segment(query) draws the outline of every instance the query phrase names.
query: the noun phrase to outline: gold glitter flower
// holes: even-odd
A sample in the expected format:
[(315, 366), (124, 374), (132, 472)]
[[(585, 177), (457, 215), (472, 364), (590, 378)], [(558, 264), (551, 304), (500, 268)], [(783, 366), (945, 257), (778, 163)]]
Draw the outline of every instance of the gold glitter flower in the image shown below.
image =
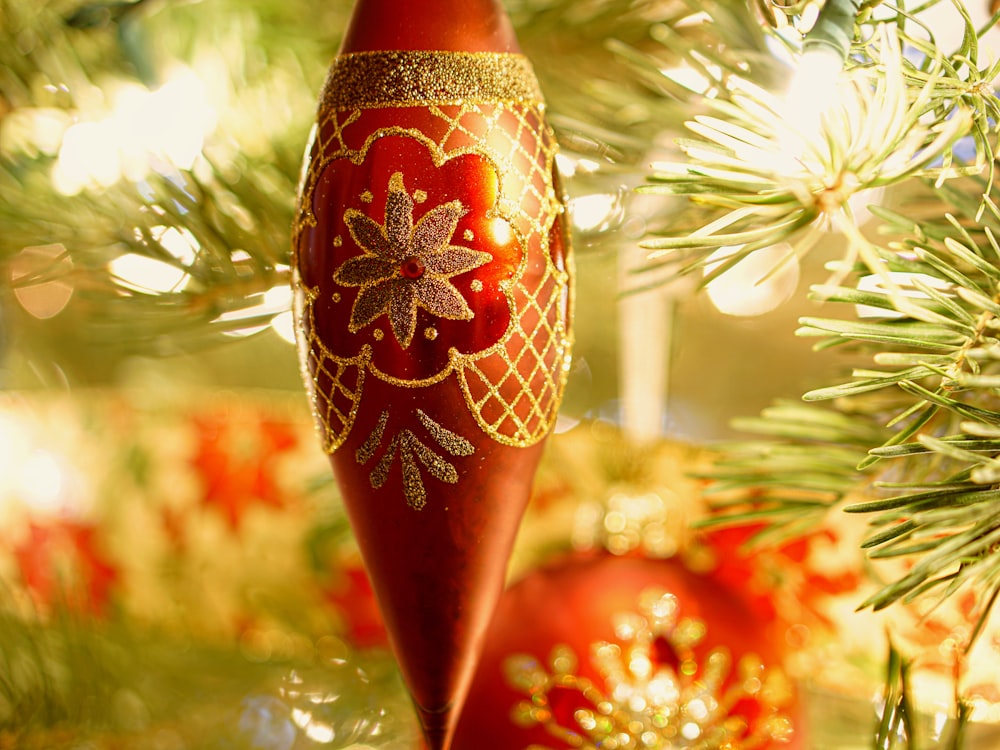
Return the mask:
[[(639, 594), (639, 611), (615, 616), (615, 633), (622, 643), (598, 642), (591, 645), (591, 664), (600, 676), (598, 681), (577, 674), (578, 657), (568, 646), (555, 646), (547, 666), (529, 654), (514, 654), (504, 662), (507, 681), (528, 697), (513, 708), (511, 719), (524, 728), (541, 726), (563, 746), (592, 750), (756, 750), (790, 742), (794, 731), (785, 709), (793, 702), (790, 684), (781, 668), (767, 668), (756, 654), (746, 653), (734, 665), (728, 648), (715, 645), (701, 661), (695, 653), (708, 634), (703, 620), (680, 617), (680, 602), (674, 594), (652, 587)], [(582, 699), (569, 716), (557, 708), (575, 693)], [(545, 745), (532, 744), (527, 750), (551, 750)], [(661, 659), (664, 646), (672, 658)]]
[(354, 241), (365, 253), (345, 261), (334, 274), (334, 281), (340, 285), (361, 287), (351, 311), (349, 329), (353, 334), (383, 314), (387, 314), (395, 337), (404, 349), (410, 345), (415, 331), (418, 306), (434, 315), (451, 320), (471, 320), (475, 314), (450, 278), (477, 268), (492, 260), (492, 254), (450, 244), (458, 222), (468, 211), (459, 200), (454, 200), (431, 209), (414, 224), (414, 200), (405, 188), (402, 172), (394, 172), (389, 181), (384, 226), (357, 209), (347, 209), (344, 220)]

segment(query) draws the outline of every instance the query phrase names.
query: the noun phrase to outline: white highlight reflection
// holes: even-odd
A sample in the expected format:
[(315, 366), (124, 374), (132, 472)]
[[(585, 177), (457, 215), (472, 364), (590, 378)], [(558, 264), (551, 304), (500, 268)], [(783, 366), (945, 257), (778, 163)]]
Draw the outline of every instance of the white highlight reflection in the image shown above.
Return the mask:
[(67, 279), (68, 272), (72, 270), (73, 265), (64, 246), (60, 244), (26, 247), (10, 260), (9, 267), (14, 296), (25, 311), (39, 319), (47, 319), (58, 315), (68, 304), (74, 292), (74, 287)]
[[(799, 263), (792, 247), (787, 243), (781, 243), (752, 252), (707, 284), (706, 290), (709, 298), (717, 309), (724, 314), (744, 317), (761, 315), (775, 309), (792, 296), (799, 282)], [(709, 274), (739, 249), (724, 246), (713, 253), (705, 267), (705, 276)]]
[(574, 198), (570, 203), (569, 208), (573, 224), (579, 229), (585, 231), (596, 229), (611, 217), (617, 206), (617, 197), (612, 194), (598, 193)]
[(180, 68), (159, 89), (152, 91), (136, 84), (122, 87), (115, 93), (112, 112), (102, 120), (80, 122), (69, 127), (64, 134), (52, 176), (54, 187), (63, 194), (72, 195), (88, 188), (108, 187), (123, 177), (138, 181), (157, 165), (170, 165), (174, 168), (189, 169), (202, 151), (205, 136), (215, 128), (217, 116), (205, 85), (192, 70)]

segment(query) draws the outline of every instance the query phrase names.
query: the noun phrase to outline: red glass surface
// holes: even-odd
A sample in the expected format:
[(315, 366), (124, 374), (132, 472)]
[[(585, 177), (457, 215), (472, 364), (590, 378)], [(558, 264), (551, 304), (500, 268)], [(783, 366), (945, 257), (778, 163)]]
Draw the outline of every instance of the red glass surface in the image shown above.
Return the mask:
[(377, 50), (430, 50), (506, 52), (520, 52), (519, 46), (508, 17), (499, 0), (362, 0), (356, 4), (349, 27), (342, 44), (341, 53)]

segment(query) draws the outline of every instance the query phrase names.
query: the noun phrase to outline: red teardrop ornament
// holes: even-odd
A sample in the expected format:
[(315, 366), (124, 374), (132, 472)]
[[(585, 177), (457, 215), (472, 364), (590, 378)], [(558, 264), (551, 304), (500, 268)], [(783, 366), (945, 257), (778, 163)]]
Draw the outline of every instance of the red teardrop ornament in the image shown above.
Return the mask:
[(554, 423), (569, 364), (570, 251), (555, 171), (556, 146), (530, 63), (520, 54), (508, 19), (497, 0), (359, 0), (343, 45), (325, 84), (304, 175), (293, 241), (301, 360), (315, 415), (396, 654), (431, 750), (446, 749), (472, 678), (546, 434)]

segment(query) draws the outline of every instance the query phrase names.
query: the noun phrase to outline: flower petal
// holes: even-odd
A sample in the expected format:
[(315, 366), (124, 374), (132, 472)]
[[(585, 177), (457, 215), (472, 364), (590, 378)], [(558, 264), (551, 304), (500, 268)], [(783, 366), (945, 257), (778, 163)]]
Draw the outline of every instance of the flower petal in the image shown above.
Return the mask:
[(442, 252), (419, 256), (426, 270), (433, 273), (449, 276), (456, 275), (479, 267), (493, 260), (493, 256), (489, 253), (474, 250), (460, 246), (449, 246)]
[(413, 230), (413, 253), (421, 256), (428, 253), (432, 253), (441, 249), (449, 242), (455, 232), (458, 220), (468, 212), (459, 200), (455, 200), (448, 203), (440, 205), (424, 214)]
[(390, 259), (394, 257), (391, 253), (388, 240), (380, 225), (362, 212), (355, 209), (348, 209), (344, 215), (344, 220), (355, 243), (369, 253), (385, 258)]
[(416, 325), (417, 301), (417, 294), (414, 281), (406, 279), (400, 279), (393, 286), (389, 308), (389, 317), (394, 334), (402, 347), (407, 348), (412, 340)]
[(436, 316), (453, 320), (469, 320), (474, 317), (474, 313), (457, 289), (447, 280), (425, 276), (412, 282), (417, 303)]
[(413, 214), (414, 202), (405, 189), (402, 172), (395, 172), (390, 179), (389, 188), (386, 204), (385, 225), (386, 235), (388, 239), (390, 256), (401, 259), (413, 254), (410, 248), (411, 236), (413, 232)]
[(387, 310), (396, 293), (394, 287), (399, 283), (389, 280), (362, 287), (352, 308), (349, 326), (350, 332), (354, 333), (370, 323)]
[(345, 286), (362, 286), (393, 278), (396, 274), (397, 264), (371, 255), (364, 255), (350, 258), (343, 263), (335, 272), (333, 278), (336, 283)]

